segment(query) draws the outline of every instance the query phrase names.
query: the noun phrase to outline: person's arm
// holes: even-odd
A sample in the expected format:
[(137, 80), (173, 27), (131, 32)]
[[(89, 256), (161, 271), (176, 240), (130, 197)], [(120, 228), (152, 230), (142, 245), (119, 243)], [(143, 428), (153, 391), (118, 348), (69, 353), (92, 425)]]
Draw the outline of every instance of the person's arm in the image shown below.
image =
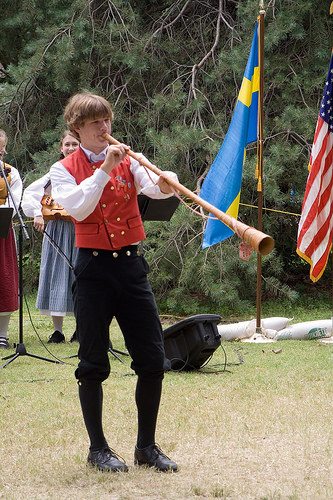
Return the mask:
[(136, 159), (131, 158), (131, 170), (134, 176), (137, 192), (145, 195), (151, 198), (159, 199), (163, 199), (168, 198), (174, 194), (173, 188), (163, 179), (164, 175), (172, 178), (178, 180), (177, 176), (175, 173), (168, 171), (163, 172), (163, 175), (159, 176), (152, 171), (147, 168), (143, 167)]
[(51, 187), (45, 188), (45, 187), (50, 179), (50, 174), (48, 173), (42, 177), (31, 183), (28, 187), (24, 189), (22, 201), (22, 207), (24, 214), (28, 217), (33, 217), (42, 216), (42, 208), (41, 201), (45, 193), (46, 194), (51, 194)]
[(51, 194), (50, 178), (50, 174), (48, 173), (44, 175), (44, 176), (30, 184), (23, 192), (22, 208), (26, 216), (33, 217), (34, 221), (34, 226), (37, 231), (42, 232), (44, 231), (45, 225), (44, 219), (42, 213), (42, 208), (41, 201), (45, 193), (46, 194)]
[(85, 179), (78, 185), (75, 179), (59, 161), (52, 166), (50, 171), (52, 186), (52, 192), (55, 200), (64, 207), (67, 212), (75, 219), (79, 221), (83, 220), (89, 216), (94, 210), (99, 201), (105, 186), (111, 177), (101, 169), (97, 169), (92, 176)]
[[(19, 209), (20, 204), (22, 195), (23, 188), (23, 184), (19, 173), (17, 169), (13, 167), (11, 167), (11, 176), (10, 189), (13, 196), (16, 207)], [(5, 205), (2, 205), (2, 207), (14, 207), (13, 204), (12, 199), (9, 193), (7, 198), (8, 202), (6, 201)], [(15, 209), (13, 215), (15, 215)]]

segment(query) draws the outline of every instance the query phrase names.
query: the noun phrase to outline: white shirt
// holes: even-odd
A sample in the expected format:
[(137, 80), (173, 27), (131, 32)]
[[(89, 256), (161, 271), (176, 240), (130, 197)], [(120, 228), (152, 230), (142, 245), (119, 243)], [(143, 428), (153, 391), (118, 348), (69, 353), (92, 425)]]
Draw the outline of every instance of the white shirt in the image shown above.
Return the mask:
[[(110, 178), (109, 174), (98, 168), (91, 177), (86, 178), (78, 185), (75, 179), (60, 162), (56, 162), (50, 169), (53, 197), (76, 220), (81, 221), (85, 219), (93, 212), (99, 201), (103, 191)], [(134, 177), (137, 194), (142, 193), (152, 198), (159, 199), (169, 198), (173, 194), (166, 194), (162, 193), (156, 183), (159, 176), (153, 172), (145, 168), (137, 161), (130, 157), (130, 169)], [(177, 175), (172, 172), (164, 172), (169, 176), (177, 180)], [(89, 151), (83, 150), (88, 157)]]
[(41, 201), (44, 195), (51, 195), (51, 190), (50, 173), (48, 173), (39, 179), (38, 179), (31, 184), (24, 190), (22, 202), (22, 208), (26, 216), (33, 218), (37, 216), (42, 216), (42, 208)]
[[(21, 200), (23, 188), (23, 184), (19, 173), (16, 168), (11, 166), (11, 181), (9, 185), (16, 206), (19, 210), (19, 207)], [(3, 208), (14, 207), (10, 194), (8, 194), (6, 201), (4, 205), (0, 205), (0, 209)], [(15, 210), (14, 208), (13, 216), (16, 214)], [(3, 169), (5, 164), (2, 162)]]

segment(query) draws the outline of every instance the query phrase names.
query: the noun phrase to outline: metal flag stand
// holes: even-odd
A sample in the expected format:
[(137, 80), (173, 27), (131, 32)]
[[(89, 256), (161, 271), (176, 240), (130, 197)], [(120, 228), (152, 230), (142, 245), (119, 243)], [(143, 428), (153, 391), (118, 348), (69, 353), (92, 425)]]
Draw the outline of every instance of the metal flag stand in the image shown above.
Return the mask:
[[(325, 343), (332, 344), (333, 342), (333, 312), (332, 310), (331, 322), (332, 329), (331, 330), (331, 337), (322, 339), (319, 340), (320, 343)], [(332, 272), (332, 279), (331, 277), (332, 283), (332, 288), (331, 292), (332, 302), (332, 308), (333, 310), (333, 250), (331, 250), (331, 254)], [(330, 5), (330, 15), (332, 15), (333, 13), (333, 0)]]
[[(259, 29), (259, 89), (258, 112), (258, 161), (256, 175), (257, 181), (258, 203), (258, 230), (262, 232), (262, 215), (263, 193), (263, 188), (262, 184), (263, 180), (263, 97), (264, 77), (263, 73), (264, 69), (264, 23), (265, 13), (263, 0), (260, 0), (260, 10), (258, 19)], [(257, 256), (257, 280), (256, 303), (256, 331), (249, 339), (243, 339), (243, 341), (261, 343), (275, 342), (275, 340), (267, 337), (262, 333), (261, 320), (261, 280), (262, 258), (261, 254), (258, 251)]]

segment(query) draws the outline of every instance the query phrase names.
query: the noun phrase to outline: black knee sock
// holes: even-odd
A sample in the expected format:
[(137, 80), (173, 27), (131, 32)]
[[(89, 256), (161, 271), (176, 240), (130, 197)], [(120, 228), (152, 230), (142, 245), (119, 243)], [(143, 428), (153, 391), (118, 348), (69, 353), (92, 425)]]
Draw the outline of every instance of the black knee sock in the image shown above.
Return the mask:
[(85, 424), (90, 440), (90, 450), (95, 451), (106, 447), (107, 445), (102, 426), (102, 411), (103, 397), (102, 384), (98, 382), (83, 382), (79, 381), (79, 397)]
[(147, 447), (155, 442), (155, 432), (162, 387), (162, 379), (142, 380), (139, 376), (137, 383), (135, 396), (138, 412), (138, 430), (137, 447), (141, 449)]

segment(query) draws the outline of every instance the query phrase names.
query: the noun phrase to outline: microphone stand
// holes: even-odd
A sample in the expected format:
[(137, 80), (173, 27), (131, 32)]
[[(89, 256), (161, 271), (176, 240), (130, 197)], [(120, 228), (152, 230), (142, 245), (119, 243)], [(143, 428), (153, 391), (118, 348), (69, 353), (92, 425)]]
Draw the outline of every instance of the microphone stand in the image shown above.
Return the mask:
[(7, 189), (13, 204), (14, 208), (19, 220), (19, 242), (18, 246), (19, 268), (19, 342), (16, 346), (16, 351), (14, 355), (10, 355), (2, 358), (4, 360), (9, 360), (0, 368), (3, 368), (20, 356), (25, 355), (53, 363), (60, 363), (60, 361), (50, 359), (32, 354), (27, 351), (23, 342), (23, 267), (22, 263), (23, 249), (23, 233), (26, 240), (29, 240), (29, 236), (21, 215), (17, 207), (10, 187), (8, 182), (3, 164), (1, 160), (2, 154), (0, 154), (0, 171), (5, 181)]
[(121, 359), (122, 358), (115, 353), (121, 354), (127, 356), (129, 356), (130, 355), (126, 352), (121, 351), (114, 349), (112, 343), (110, 339), (109, 342), (109, 347), (108, 351), (117, 359), (123, 363), (125, 362)]
[[(108, 352), (109, 352), (117, 359), (121, 362), (124, 363), (124, 362), (121, 357), (116, 354), (116, 353), (121, 354), (127, 356), (129, 356), (130, 355), (126, 352), (121, 351), (114, 349), (113, 350), (113, 346), (111, 340), (109, 340), (109, 345)], [(66, 359), (77, 357), (78, 357), (78, 353), (74, 355), (68, 356)]]

